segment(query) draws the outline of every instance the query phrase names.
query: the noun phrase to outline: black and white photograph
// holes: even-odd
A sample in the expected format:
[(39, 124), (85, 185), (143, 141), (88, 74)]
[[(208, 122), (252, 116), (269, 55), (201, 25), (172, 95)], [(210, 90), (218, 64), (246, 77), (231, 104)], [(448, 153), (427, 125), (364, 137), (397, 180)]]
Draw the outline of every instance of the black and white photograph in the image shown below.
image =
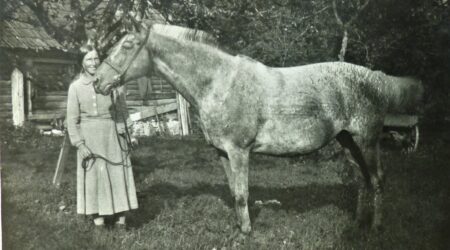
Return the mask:
[(0, 249), (11, 250), (36, 249), (54, 250), (67, 249), (203, 249), (207, 250), (256, 249), (421, 249), (450, 249), (450, 5), (448, 0), (6, 0), (0, 0), (0, 243)]

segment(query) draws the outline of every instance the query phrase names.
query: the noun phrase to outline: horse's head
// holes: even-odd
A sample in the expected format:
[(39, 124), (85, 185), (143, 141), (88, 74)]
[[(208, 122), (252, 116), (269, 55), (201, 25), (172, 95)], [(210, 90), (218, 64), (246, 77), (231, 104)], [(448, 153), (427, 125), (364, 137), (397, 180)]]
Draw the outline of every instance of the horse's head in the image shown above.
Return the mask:
[(149, 53), (145, 47), (150, 33), (149, 29), (142, 29), (142, 31), (128, 34), (123, 37), (113, 48), (106, 58), (97, 69), (96, 74), (97, 80), (94, 84), (95, 91), (107, 96), (111, 91), (111, 90), (122, 85), (127, 82), (147, 75), (149, 71), (150, 61)]

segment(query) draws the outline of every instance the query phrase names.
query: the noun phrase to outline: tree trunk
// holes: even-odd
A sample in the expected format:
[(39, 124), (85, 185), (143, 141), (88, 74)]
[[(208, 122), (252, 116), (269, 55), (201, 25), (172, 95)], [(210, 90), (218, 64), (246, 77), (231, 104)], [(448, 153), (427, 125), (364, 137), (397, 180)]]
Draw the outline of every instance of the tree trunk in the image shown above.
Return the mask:
[(342, 41), (341, 46), (340, 52), (338, 56), (340, 62), (341, 60), (341, 62), (345, 61), (345, 56), (348, 43), (348, 33), (347, 29), (344, 29)]

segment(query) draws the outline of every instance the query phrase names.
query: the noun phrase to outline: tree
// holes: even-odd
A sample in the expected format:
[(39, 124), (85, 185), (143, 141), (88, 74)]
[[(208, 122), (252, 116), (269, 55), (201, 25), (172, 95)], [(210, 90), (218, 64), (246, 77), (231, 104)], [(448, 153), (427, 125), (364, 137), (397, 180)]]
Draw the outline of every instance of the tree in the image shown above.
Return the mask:
[(347, 8), (350, 7), (353, 9), (356, 9), (348, 19), (348, 20), (344, 21), (339, 13), (337, 5), (337, 0), (333, 0), (332, 5), (333, 3), (333, 11), (338, 24), (341, 28), (343, 32), (341, 47), (338, 57), (340, 62), (345, 60), (345, 56), (348, 44), (348, 31), (356, 20), (360, 14), (369, 4), (370, 0), (366, 0), (362, 3), (359, 1), (340, 1), (343, 2), (349, 2)]
[[(214, 35), (225, 50), (233, 54), (243, 54), (256, 59), (270, 66), (291, 66), (326, 61), (335, 61), (337, 54), (339, 59), (362, 65), (394, 75), (414, 75), (424, 80), (425, 84), (447, 99), (450, 91), (450, 50), (448, 44), (450, 37), (449, 5), (447, 0), (406, 0), (402, 1), (388, 0), (318, 0), (306, 1), (284, 0), (103, 0), (21, 0), (32, 9), (47, 31), (68, 48), (76, 48), (87, 39), (96, 40), (101, 50), (105, 51), (121, 37), (130, 27), (132, 17), (138, 20), (151, 19), (156, 15), (164, 22), (204, 30)], [(55, 11), (62, 8), (66, 10), (64, 18)], [(11, 10), (1, 9), (2, 18)], [(20, 5), (20, 1), (10, 1), (11, 5)]]

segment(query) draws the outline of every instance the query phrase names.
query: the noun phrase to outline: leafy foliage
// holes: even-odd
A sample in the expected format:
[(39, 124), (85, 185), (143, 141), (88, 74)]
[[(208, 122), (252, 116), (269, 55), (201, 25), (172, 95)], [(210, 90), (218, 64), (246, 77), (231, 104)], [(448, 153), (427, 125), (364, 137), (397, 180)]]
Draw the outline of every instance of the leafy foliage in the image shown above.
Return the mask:
[[(428, 98), (430, 103), (442, 102), (434, 98), (449, 99), (450, 85), (450, 48), (447, 43), (450, 39), (449, 6), (448, 0), (428, 0), (424, 1), (412, 0), (399, 1), (389, 0), (320, 0), (306, 1), (284, 0), (134, 0), (55, 0), (51, 1), (29, 0), (20, 1), (32, 9), (47, 31), (69, 48), (75, 48), (88, 39), (94, 40), (105, 51), (126, 32), (132, 28), (133, 19), (156, 19), (178, 25), (201, 29), (213, 34), (228, 52), (235, 54), (243, 54), (256, 59), (270, 66), (293, 66), (317, 62), (338, 60), (343, 36), (343, 23), (348, 33), (348, 45), (345, 56), (346, 61), (362, 65), (394, 75), (413, 75), (423, 80), (428, 90)], [(62, 16), (55, 12), (56, 6), (68, 11)], [(336, 2), (337, 20), (332, 4)], [(448, 113), (445, 108), (437, 113)]]

